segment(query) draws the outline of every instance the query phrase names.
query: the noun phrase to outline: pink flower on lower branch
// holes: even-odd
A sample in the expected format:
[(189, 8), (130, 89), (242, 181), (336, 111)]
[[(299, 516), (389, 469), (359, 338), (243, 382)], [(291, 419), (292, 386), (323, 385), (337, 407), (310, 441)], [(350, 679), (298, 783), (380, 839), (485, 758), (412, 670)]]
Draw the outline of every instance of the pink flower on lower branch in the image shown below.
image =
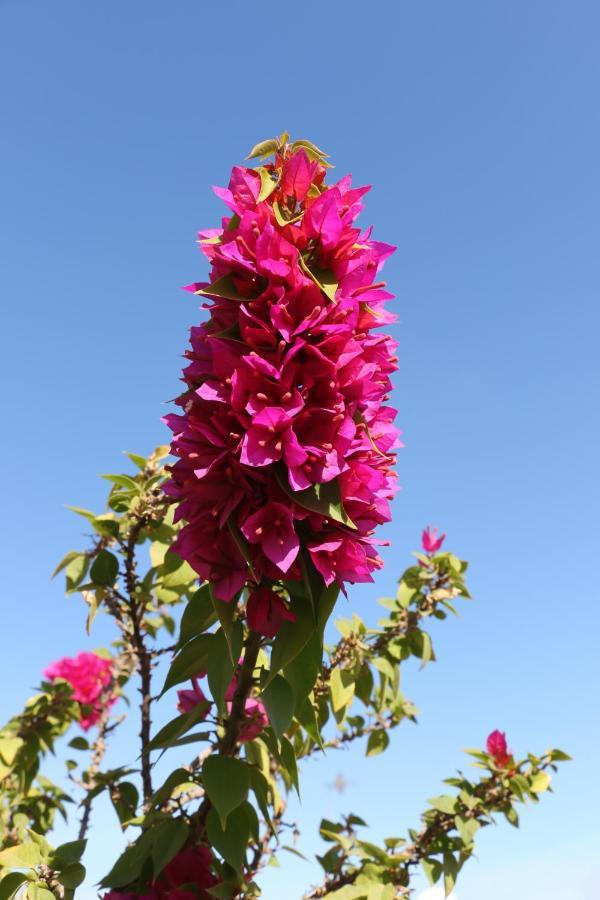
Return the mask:
[[(241, 743), (252, 740), (258, 736), (264, 728), (269, 726), (269, 719), (264, 705), (261, 700), (253, 697), (246, 698), (244, 709), (244, 716), (238, 732), (238, 736), (237, 740)], [(231, 715), (234, 697), (237, 686), (237, 678), (234, 676), (225, 694), (226, 706), (228, 714)], [(240, 664), (243, 662), (243, 658), (239, 660)]]
[(428, 554), (436, 554), (441, 548), (446, 536), (444, 533), (438, 537), (438, 529), (428, 526), (423, 530), (422, 537), (422, 546), (424, 551)]
[(205, 704), (205, 711), (201, 719), (204, 720), (210, 711), (211, 703), (206, 696), (200, 687), (198, 678), (192, 678), (192, 689), (178, 690), (177, 694), (178, 698), (177, 708), (181, 714), (190, 712), (200, 704)]
[(486, 743), (486, 748), (488, 753), (497, 767), (504, 768), (512, 758), (512, 752), (508, 750), (505, 733), (495, 730), (488, 736)]
[[(113, 891), (104, 894), (102, 900), (211, 900), (208, 890), (217, 884), (218, 880), (211, 869), (212, 855), (208, 847), (201, 845), (185, 847), (165, 868), (164, 871), (154, 885), (142, 893)], [(189, 891), (186, 886), (190, 886)]]
[(79, 702), (83, 708), (79, 724), (83, 730), (87, 730), (99, 721), (104, 711), (116, 701), (117, 697), (111, 687), (113, 680), (113, 661), (91, 652), (82, 652), (73, 658), (62, 658), (51, 664), (43, 673), (48, 680), (65, 679), (73, 688), (73, 699)]

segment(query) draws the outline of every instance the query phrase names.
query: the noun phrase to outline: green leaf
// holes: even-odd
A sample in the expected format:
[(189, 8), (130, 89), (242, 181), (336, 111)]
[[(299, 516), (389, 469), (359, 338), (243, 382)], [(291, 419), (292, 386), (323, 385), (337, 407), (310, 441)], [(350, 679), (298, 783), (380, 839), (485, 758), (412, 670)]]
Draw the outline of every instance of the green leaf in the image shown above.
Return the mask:
[(443, 870), (442, 864), (437, 860), (433, 858), (425, 858), (421, 860), (421, 864), (430, 886), (434, 886), (439, 880), (442, 874)]
[(4, 876), (0, 882), (0, 900), (10, 900), (21, 886), (27, 879), (27, 874), (20, 872), (11, 872)]
[(386, 730), (380, 729), (370, 733), (367, 744), (366, 755), (369, 756), (377, 755), (385, 750), (389, 744), (389, 736)]
[(213, 736), (214, 732), (212, 731), (201, 731), (188, 734), (174, 741), (168, 747), (178, 747), (202, 741), (207, 741)]
[(96, 516), (91, 520), (96, 532), (105, 537), (117, 538), (119, 534), (119, 524), (117, 520), (108, 515)]
[(80, 736), (78, 736), (69, 741), (68, 746), (74, 749), (81, 750), (90, 750), (89, 742), (84, 738)]
[(107, 587), (113, 586), (118, 575), (119, 569), (119, 564), (117, 559), (112, 553), (102, 548), (98, 553), (90, 569), (90, 578), (94, 583)]
[(217, 811), (223, 828), (226, 826), (228, 815), (247, 799), (250, 781), (248, 766), (239, 759), (217, 756), (210, 756), (204, 761), (202, 769), (202, 780), (206, 793)]
[(277, 152), (278, 147), (278, 143), (277, 139), (269, 139), (258, 143), (252, 148), (246, 158), (247, 160), (259, 157), (265, 158)]
[[(232, 678), (235, 667), (232, 658), (227, 640), (221, 627), (213, 636), (211, 645), (206, 664), (209, 686), (219, 714), (223, 714), (225, 699), (225, 694)], [(243, 637), (241, 622), (237, 622), (234, 634), (239, 656)]]
[(237, 289), (231, 275), (225, 275), (211, 283), (205, 287), (201, 288), (195, 292), (197, 295), (220, 299), (220, 298), (240, 302), (245, 302), (248, 298), (241, 295)]
[(152, 739), (148, 745), (148, 749), (152, 750), (160, 748), (169, 748), (183, 735), (187, 733), (191, 728), (206, 717), (207, 710), (209, 705), (207, 700), (207, 704), (201, 703), (188, 712), (177, 716), (165, 725)]
[(276, 188), (277, 186), (277, 181), (272, 178), (268, 170), (264, 167), (260, 166), (255, 169), (255, 172), (260, 176), (261, 182), (261, 186), (257, 201), (257, 202), (261, 202), (267, 199)]
[(85, 879), (86, 875), (86, 869), (80, 862), (74, 862), (70, 864), (60, 872), (59, 881), (68, 889), (74, 889), (81, 885)]
[(182, 819), (171, 819), (161, 823), (153, 829), (152, 855), (154, 879), (158, 877), (165, 867), (177, 854), (183, 847), (190, 833), (189, 825)]
[(452, 814), (456, 813), (457, 800), (456, 797), (449, 795), (441, 795), (430, 799), (429, 802), (433, 808), (443, 813)]
[(5, 764), (10, 766), (14, 763), (16, 755), (24, 744), (23, 738), (8, 736), (6, 737), (0, 737), (0, 756)]
[(85, 561), (85, 555), (78, 551), (69, 551), (62, 559), (58, 564), (52, 573), (51, 578), (53, 578), (69, 565), (72, 562), (77, 559), (82, 557)]
[(507, 820), (513, 827), (518, 828), (519, 826), (519, 819), (518, 814), (516, 810), (513, 806), (510, 806), (504, 810), (504, 815)]
[(291, 685), (294, 692), (296, 714), (303, 707), (306, 699), (312, 690), (322, 666), (323, 654), (322, 644), (318, 633), (314, 631), (307, 643), (297, 656), (286, 665), (284, 672), (286, 678)]
[(233, 630), (239, 594), (229, 602), (222, 601), (215, 597), (211, 584), (209, 587), (210, 595), (214, 610), (218, 618), (227, 642), (228, 651), (231, 659), (234, 664), (236, 663), (239, 655), (239, 648), (237, 652), (235, 656), (236, 649), (233, 642)]
[[(190, 771), (182, 768), (179, 768), (170, 773), (161, 787), (156, 790), (152, 796), (149, 806), (153, 808), (162, 804), (171, 797), (176, 788), (181, 785), (188, 784), (192, 778)], [(150, 832), (144, 832), (145, 835)]]
[[(122, 887), (136, 880), (140, 875), (145, 862), (150, 856), (153, 839), (152, 832), (149, 830), (142, 833), (136, 842), (125, 849), (108, 874), (101, 882), (101, 886), (116, 888)], [(189, 776), (188, 772), (184, 773)]]
[(474, 836), (481, 826), (477, 819), (473, 818), (466, 819), (460, 816), (455, 816), (455, 823), (461, 839), (466, 846), (469, 846), (473, 841)]
[(292, 147), (292, 151), (300, 148), (304, 148), (309, 158), (317, 160), (324, 163), (327, 158), (329, 158), (329, 155), (323, 151), (310, 141), (306, 139), (298, 139), (293, 142)]
[(269, 793), (271, 789), (269, 783), (263, 773), (255, 766), (251, 766), (249, 770), (250, 776), (250, 785), (255, 795), (260, 810), (265, 820), (269, 827), (273, 828), (268, 802), (269, 798)]
[(56, 900), (55, 894), (47, 888), (44, 882), (34, 882), (28, 884), (26, 895), (29, 900)]
[(75, 591), (84, 578), (88, 568), (89, 560), (86, 555), (80, 553), (71, 559), (67, 565), (65, 573), (66, 579), (66, 588), (67, 592)]
[(262, 693), (262, 699), (266, 708), (269, 719), (277, 738), (280, 739), (291, 724), (294, 711), (294, 693), (289, 683), (280, 675), (276, 675)]
[(327, 517), (356, 530), (356, 526), (348, 516), (343, 506), (338, 481), (334, 480), (323, 484), (316, 484), (306, 489), (298, 491), (292, 490), (283, 471), (278, 470), (276, 476), (279, 484), (288, 497), (300, 506), (310, 511)]
[(209, 656), (216, 636), (208, 632), (208, 634), (202, 634), (188, 642), (180, 651), (172, 662), (168, 672), (161, 692), (161, 696), (173, 686), (198, 675), (208, 669)]
[(128, 822), (135, 817), (139, 801), (139, 794), (137, 788), (132, 782), (124, 781), (119, 781), (110, 791), (110, 798), (121, 825), (123, 826)]
[(246, 801), (239, 806), (230, 813), (227, 822), (227, 827), (222, 827), (219, 817), (215, 809), (210, 810), (206, 820), (207, 834), (210, 845), (216, 849), (227, 863), (237, 871), (241, 871), (245, 860), (245, 856), (250, 836), (250, 819), (247, 809), (250, 805)]
[(113, 484), (126, 490), (137, 491), (139, 487), (138, 483), (131, 477), (123, 474), (102, 474), (100, 477), (111, 482)]
[(79, 862), (85, 851), (87, 843), (85, 839), (67, 842), (57, 847), (52, 857), (51, 863), (52, 867), (59, 869), (66, 864), (75, 862)]
[(314, 634), (316, 630), (315, 618), (309, 601), (292, 595), (290, 599), (290, 609), (297, 619), (293, 622), (285, 621), (281, 627), (275, 639), (271, 653), (270, 672), (267, 684), (276, 676), (278, 672), (290, 664), (300, 653)]
[(142, 471), (147, 467), (147, 461), (145, 457), (141, 455), (129, 452), (125, 452), (124, 456), (125, 455)]
[(180, 624), (179, 645), (180, 647), (192, 638), (201, 634), (211, 627), (218, 618), (211, 598), (211, 594), (208, 583), (201, 586), (194, 594), (185, 607)]
[(330, 300), (334, 300), (339, 283), (335, 277), (334, 273), (328, 269), (322, 269), (313, 264), (309, 267), (302, 255), (299, 255), (299, 264), (302, 269), (314, 282)]
[(43, 862), (43, 858), (39, 847), (34, 842), (28, 842), (10, 847), (0, 852), (0, 867), (13, 868), (33, 868)]
[(551, 780), (547, 772), (543, 771), (539, 771), (533, 775), (530, 781), (530, 789), (536, 793), (540, 793), (545, 792), (549, 788)]
[(281, 756), (282, 762), (290, 777), (290, 779), (295, 788), (299, 798), (300, 798), (299, 782), (296, 757), (293, 745), (291, 743), (285, 736), (281, 740)]
[(317, 600), (317, 623), (322, 638), (326, 626), (336, 604), (340, 589), (338, 584), (334, 582), (329, 586), (323, 586)]
[(354, 675), (347, 669), (342, 669), (335, 667), (331, 673), (329, 684), (333, 711), (338, 714), (350, 704), (354, 696), (355, 684)]
[(554, 749), (550, 751), (551, 758), (552, 756), (553, 761), (571, 761), (573, 758), (566, 753), (559, 749)]
[(295, 715), (299, 723), (316, 744), (323, 750), (324, 748), (316, 710), (309, 696), (307, 697), (300, 709), (296, 711)]
[(456, 859), (452, 852), (444, 852), (443, 857), (444, 884), (445, 894), (446, 898), (450, 894), (454, 886), (458, 872), (458, 867)]

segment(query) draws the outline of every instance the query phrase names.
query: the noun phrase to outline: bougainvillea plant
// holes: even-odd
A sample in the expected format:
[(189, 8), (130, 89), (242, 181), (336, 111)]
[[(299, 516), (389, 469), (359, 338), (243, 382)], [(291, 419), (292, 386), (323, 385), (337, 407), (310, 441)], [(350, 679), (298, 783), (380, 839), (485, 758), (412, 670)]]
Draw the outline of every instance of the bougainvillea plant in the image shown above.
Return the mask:
[[(400, 690), (400, 669), (414, 656), (424, 665), (435, 659), (426, 620), (445, 620), (458, 599), (470, 597), (464, 581), (467, 564), (444, 549), (445, 535), (427, 526), (414, 564), (404, 572), (375, 627), (356, 616), (335, 620), (338, 640), (323, 642), (340, 590), (349, 595), (353, 582), (370, 582), (381, 565), (376, 528), (390, 519), (390, 503), (396, 490), (395, 451), (400, 444), (389, 399), (397, 345), (382, 329), (394, 321), (380, 267), (394, 249), (355, 225), (367, 188), (352, 188), (350, 176), (327, 185), (328, 157), (308, 140), (291, 142), (286, 134), (256, 146), (249, 156), (260, 164), (234, 167), (227, 189), (214, 189), (228, 209), (219, 228), (200, 232), (200, 246), (210, 265), (208, 278), (187, 288), (203, 299), (204, 320), (192, 328), (178, 411), (165, 418), (174, 435), (171, 448), (161, 447), (147, 458), (128, 453), (137, 472), (104, 476), (111, 484), (106, 510), (100, 514), (77, 508), (94, 533), (87, 550), (69, 552), (56, 569), (66, 575), (67, 592), (80, 594), (88, 608), (88, 633), (98, 613), (111, 617), (116, 633), (111, 648), (49, 663), (38, 694), (0, 730), (0, 899), (70, 900), (84, 880), (87, 836), (95, 798), (106, 792), (128, 844), (97, 887), (106, 900), (259, 897), (262, 867), (302, 836), (285, 815), (288, 794), (298, 790), (303, 760), (361, 741), (369, 758), (388, 749), (391, 731), (417, 711)], [(449, 894), (463, 865), (473, 853), (476, 833), (500, 814), (517, 826), (517, 805), (547, 792), (556, 762), (569, 758), (558, 749), (520, 757), (509, 750), (504, 732), (493, 730), (482, 749), (469, 751), (481, 776), (473, 781), (461, 773), (446, 780), (451, 790), (430, 800), (419, 826), (380, 845), (361, 837), (365, 822), (352, 812), (339, 822), (322, 820), (320, 834), (329, 847), (318, 858), (324, 875), (304, 896), (380, 900), (411, 896), (418, 867)], [(140, 744), (118, 768), (106, 767), (105, 747), (124, 717), (119, 699), (132, 683), (139, 687)], [(55, 785), (39, 771), (42, 761), (72, 727), (64, 785)], [(57, 812), (64, 817), (72, 804), (73, 840), (54, 848), (48, 841)], [(152, 728), (155, 704), (172, 711), (166, 726)], [(155, 763), (167, 753), (174, 766), (158, 783)]]

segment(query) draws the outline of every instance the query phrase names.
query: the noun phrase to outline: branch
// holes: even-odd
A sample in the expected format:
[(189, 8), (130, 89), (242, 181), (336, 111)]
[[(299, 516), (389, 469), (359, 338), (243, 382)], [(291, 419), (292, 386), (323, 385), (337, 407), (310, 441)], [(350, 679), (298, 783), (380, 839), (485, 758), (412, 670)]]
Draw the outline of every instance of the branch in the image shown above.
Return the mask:
[(92, 806), (94, 795), (93, 791), (96, 785), (95, 777), (99, 771), (103, 759), (106, 751), (106, 737), (109, 730), (108, 722), (109, 718), (109, 714), (108, 707), (104, 707), (100, 721), (98, 734), (92, 746), (92, 755), (90, 763), (84, 774), (86, 776), (84, 784), (86, 795), (81, 804), (83, 810), (78, 835), (78, 840), (85, 839), (89, 825)]
[(141, 723), (140, 735), (141, 749), (141, 770), (144, 805), (148, 803), (153, 793), (149, 745), (151, 737), (151, 710), (152, 696), (151, 685), (152, 655), (146, 644), (142, 623), (145, 610), (144, 600), (137, 601), (135, 595), (138, 584), (136, 574), (136, 545), (140, 533), (147, 523), (147, 517), (141, 514), (130, 529), (125, 549), (125, 581), (128, 595), (126, 601), (131, 621), (132, 633), (130, 640), (139, 662), (141, 703), (140, 707)]
[[(217, 745), (216, 753), (223, 756), (236, 756), (239, 751), (238, 738), (245, 714), (245, 705), (254, 684), (254, 679), (253, 675), (262, 641), (261, 636), (256, 632), (250, 631), (246, 640), (243, 659), (236, 676), (236, 689), (231, 704), (231, 710), (226, 722), (223, 736)], [(200, 834), (204, 831), (205, 821), (211, 806), (209, 798), (205, 796), (197, 812), (197, 824)]]

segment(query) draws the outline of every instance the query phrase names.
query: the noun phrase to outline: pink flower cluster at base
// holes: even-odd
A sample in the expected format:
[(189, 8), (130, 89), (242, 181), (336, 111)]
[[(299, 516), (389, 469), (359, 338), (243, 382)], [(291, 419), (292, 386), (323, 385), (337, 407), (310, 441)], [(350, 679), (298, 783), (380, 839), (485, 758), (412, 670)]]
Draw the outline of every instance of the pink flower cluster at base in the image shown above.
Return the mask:
[(128, 892), (110, 891), (103, 896), (103, 900), (200, 900), (210, 900), (210, 896), (207, 891), (219, 882), (211, 870), (212, 856), (209, 849), (201, 844), (193, 847), (188, 847), (181, 851), (167, 866), (154, 885), (143, 894)]
[(512, 759), (512, 752), (508, 750), (505, 733), (495, 730), (488, 737), (486, 743), (486, 749), (495, 764), (498, 768), (505, 768)]
[[(394, 250), (353, 225), (368, 187), (352, 188), (349, 175), (330, 187), (323, 184), (325, 168), (302, 150), (287, 146), (259, 171), (235, 166), (227, 189), (214, 189), (231, 210), (218, 229), (200, 232), (200, 245), (211, 265), (210, 281), (189, 286), (207, 298), (208, 321), (192, 329), (184, 393), (177, 401), (183, 412), (164, 419), (175, 434), (171, 452), (178, 458), (165, 489), (177, 503), (176, 520), (186, 520), (173, 549), (213, 586), (216, 597), (229, 602), (243, 586), (254, 583), (239, 543), (244, 541), (257, 584), (300, 579), (300, 544), (327, 584), (372, 581), (372, 572), (383, 565), (376, 551), (375, 528), (390, 519), (390, 502), (396, 489), (395, 448), (399, 446), (394, 409), (385, 405), (391, 388), (390, 375), (397, 369), (396, 342), (373, 330), (396, 320), (383, 306), (391, 296), (378, 278), (383, 262)], [(315, 496), (329, 498), (315, 510)], [(264, 172), (273, 189), (264, 193)]]
[[(243, 720), (238, 733), (237, 741), (241, 743), (252, 740), (258, 736), (264, 728), (269, 725), (269, 720), (263, 703), (259, 699), (251, 697), (245, 700)], [(201, 720), (205, 719), (208, 715), (212, 706), (199, 684), (198, 678), (193, 678), (192, 683), (192, 689), (179, 690), (177, 709), (182, 713), (189, 713), (200, 704), (205, 704), (206, 708), (201, 716)], [(228, 687), (225, 696), (227, 714), (231, 713), (232, 703), (237, 685), (237, 681), (234, 676)]]
[(66, 680), (73, 688), (73, 699), (79, 702), (83, 708), (79, 724), (83, 730), (87, 730), (99, 721), (104, 711), (116, 701), (116, 695), (111, 689), (113, 678), (113, 662), (92, 652), (82, 652), (73, 658), (63, 658), (51, 664), (43, 673), (50, 682), (60, 678)]

